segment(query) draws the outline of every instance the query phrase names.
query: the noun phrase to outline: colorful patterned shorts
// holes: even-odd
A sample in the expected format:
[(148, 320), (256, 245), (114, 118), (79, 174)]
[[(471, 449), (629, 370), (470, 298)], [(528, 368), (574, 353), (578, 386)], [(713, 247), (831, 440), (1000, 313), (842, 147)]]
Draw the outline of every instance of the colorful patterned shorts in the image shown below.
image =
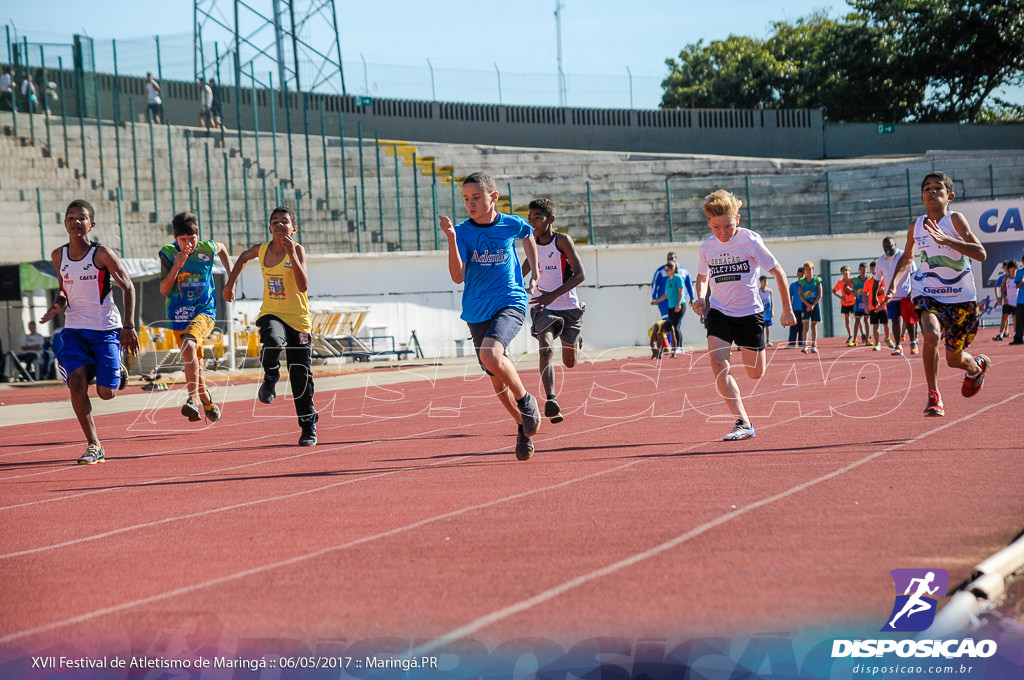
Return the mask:
[(971, 345), (979, 328), (979, 320), (976, 301), (972, 301), (960, 303), (943, 303), (926, 296), (920, 296), (913, 299), (917, 311), (925, 310), (938, 318), (941, 328), (946, 350), (953, 353), (962, 351)]

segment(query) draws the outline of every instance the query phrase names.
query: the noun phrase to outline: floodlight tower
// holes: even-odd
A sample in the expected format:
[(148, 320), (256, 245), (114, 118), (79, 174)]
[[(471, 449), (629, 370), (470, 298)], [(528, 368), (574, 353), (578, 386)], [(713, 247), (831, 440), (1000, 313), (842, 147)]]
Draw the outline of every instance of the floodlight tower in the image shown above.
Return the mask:
[(208, 78), (213, 74), (219, 74), (221, 63), (230, 58), (234, 84), (242, 84), (243, 77), (262, 87), (270, 87), (271, 73), (277, 72), (277, 82), (272, 86), (285, 92), (321, 92), (347, 94), (344, 81), (337, 17), (334, 0), (194, 0), (194, 79)]

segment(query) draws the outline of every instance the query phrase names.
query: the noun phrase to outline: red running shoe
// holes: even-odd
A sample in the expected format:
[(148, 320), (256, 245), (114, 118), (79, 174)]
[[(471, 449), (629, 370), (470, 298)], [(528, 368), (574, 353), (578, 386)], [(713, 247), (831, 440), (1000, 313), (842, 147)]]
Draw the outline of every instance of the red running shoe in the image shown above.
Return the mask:
[(991, 364), (990, 359), (984, 354), (976, 356), (976, 361), (981, 369), (977, 376), (969, 377), (965, 374), (961, 392), (964, 397), (971, 397), (978, 393), (983, 385), (985, 376)]
[(930, 390), (928, 396), (928, 405), (924, 411), (924, 415), (927, 416), (939, 417), (944, 416), (944, 409), (941, 396), (938, 391)]

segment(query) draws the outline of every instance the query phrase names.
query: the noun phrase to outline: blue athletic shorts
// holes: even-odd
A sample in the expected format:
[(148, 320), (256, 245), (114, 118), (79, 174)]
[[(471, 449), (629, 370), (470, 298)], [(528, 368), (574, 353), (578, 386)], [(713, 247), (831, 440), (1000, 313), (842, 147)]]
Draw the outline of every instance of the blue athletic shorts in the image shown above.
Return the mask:
[[(468, 324), (478, 358), (480, 348), (484, 339), (488, 337), (493, 338), (502, 343), (506, 350), (507, 357), (507, 347), (520, 331), (525, 319), (525, 311), (517, 307), (505, 307), (498, 311), (491, 320)], [(488, 375), (492, 374), (484, 368)]]
[(61, 334), (62, 345), (57, 358), (61, 378), (66, 382), (69, 374), (83, 366), (91, 366), (90, 375), (94, 370), (97, 385), (116, 389), (119, 385), (121, 368), (119, 329), (103, 331), (65, 328)]

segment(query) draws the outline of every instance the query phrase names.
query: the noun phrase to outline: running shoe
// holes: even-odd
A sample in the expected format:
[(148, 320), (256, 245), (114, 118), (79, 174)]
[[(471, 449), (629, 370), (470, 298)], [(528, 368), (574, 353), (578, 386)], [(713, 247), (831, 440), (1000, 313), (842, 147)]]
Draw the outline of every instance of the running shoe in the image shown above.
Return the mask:
[(102, 446), (98, 444), (88, 444), (86, 452), (76, 461), (80, 465), (92, 465), (105, 462), (105, 452)]
[(515, 453), (517, 460), (524, 461), (528, 460), (533, 456), (535, 449), (532, 439), (524, 434), (523, 425), (518, 425)]
[(995, 341), (1001, 341), (1004, 339), (1004, 335), (1002, 333), (998, 333), (993, 339)]
[(889, 348), (890, 349), (895, 349), (896, 345), (895, 344), (891, 338), (887, 338), (886, 342)]
[(318, 442), (316, 421), (312, 422), (304, 423), (301, 424), (301, 433), (298, 442), (299, 446), (308, 447), (316, 446)]
[(258, 397), (259, 401), (265, 404), (272, 404), (276, 397), (276, 388), (275, 388), (278, 378), (274, 377), (265, 376), (263, 381), (260, 386), (258, 393)]
[(564, 418), (560, 411), (560, 407), (553, 395), (546, 400), (544, 416), (548, 418), (552, 424), (563, 422)]
[(904, 354), (901, 346), (897, 345), (891, 352), (891, 356), (904, 356)]
[(531, 394), (526, 393), (522, 399), (518, 401), (518, 405), (521, 415), (524, 434), (528, 437), (532, 437), (539, 429), (541, 418), (536, 400)]
[(801, 352), (807, 354), (808, 352), (809, 354), (811, 349), (809, 346), (805, 346), (801, 351)]
[(119, 391), (123, 390), (127, 387), (128, 381), (128, 370), (123, 362), (120, 366), (120, 375), (118, 389)]
[(880, 343), (875, 345), (874, 344), (873, 351), (881, 351), (882, 347)]
[(916, 355), (919, 353), (919, 349), (918, 344), (916, 341), (912, 341), (911, 344), (910, 352), (912, 355)]
[(982, 354), (975, 358), (980, 368), (980, 372), (975, 376), (971, 377), (966, 374), (963, 381), (961, 392), (964, 397), (971, 397), (978, 393), (983, 385), (986, 374), (991, 365), (991, 361), (986, 355)]
[(944, 416), (944, 409), (942, 399), (940, 393), (934, 390), (930, 390), (928, 396), (928, 404), (924, 411), (925, 416), (939, 417)]
[(855, 347), (856, 343), (855, 339), (851, 336), (852, 337), (848, 337), (846, 344), (847, 347)]
[(731, 432), (730, 432), (723, 437), (723, 441), (735, 441), (748, 439), (755, 436), (755, 431), (751, 424), (746, 422), (742, 419), (737, 419)]
[(810, 352), (813, 353), (819, 353), (818, 349), (816, 345), (812, 345), (810, 348)]
[(1024, 341), (1019, 341), (1015, 339), (1007, 344), (1012, 345), (1024, 345)]
[(204, 404), (204, 410), (206, 419), (210, 422), (213, 423), (217, 422), (221, 416), (221, 412), (218, 406), (211, 401), (210, 403)]
[(186, 416), (190, 422), (199, 422), (202, 418), (202, 412), (199, 406), (190, 398), (189, 398), (182, 407), (181, 410), (182, 415)]
[(865, 339), (864, 343), (866, 347), (867, 346), (873, 346), (876, 344), (873, 340), (869, 339)]

